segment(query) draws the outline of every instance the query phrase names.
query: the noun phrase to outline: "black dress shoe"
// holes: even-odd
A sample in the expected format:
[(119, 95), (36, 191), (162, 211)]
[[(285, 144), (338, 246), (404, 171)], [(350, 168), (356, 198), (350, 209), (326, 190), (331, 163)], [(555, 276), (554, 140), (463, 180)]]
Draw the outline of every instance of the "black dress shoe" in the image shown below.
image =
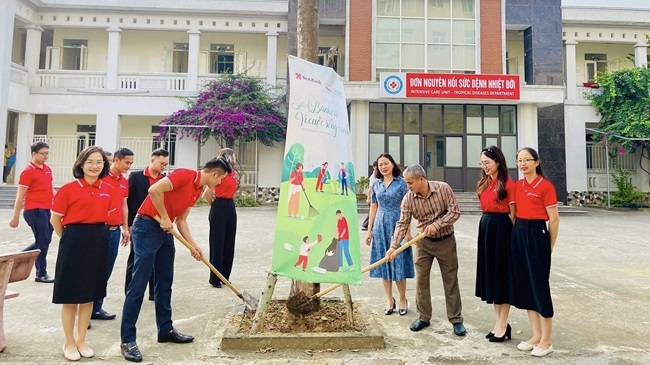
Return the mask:
[(91, 314), (91, 319), (104, 320), (111, 320), (116, 318), (116, 314), (111, 314), (107, 312), (103, 309), (100, 309), (100, 310)]
[(158, 342), (161, 343), (171, 342), (178, 343), (188, 343), (194, 340), (194, 336), (184, 335), (180, 333), (175, 329), (163, 334), (159, 332), (158, 337)]
[(511, 333), (512, 329), (510, 325), (508, 324), (505, 332), (503, 336), (499, 337), (498, 337), (495, 335), (493, 335), (490, 339), (489, 337), (489, 342), (504, 342), (506, 339), (511, 340)]
[(465, 336), (466, 332), (465, 325), (464, 327), (463, 323), (454, 323), (453, 326), (454, 334), (458, 336)]
[(419, 320), (421, 319), (416, 319), (410, 326), (410, 330), (413, 331), (417, 332), (430, 325), (430, 322)]
[(38, 277), (40, 276), (35, 277), (35, 282), (46, 283), (52, 283), (54, 282), (54, 278), (47, 274), (43, 276)]
[(121, 343), (120, 348), (122, 354), (127, 361), (136, 362), (142, 362), (142, 355), (136, 343), (137, 342), (130, 342), (128, 343)]
[(395, 298), (392, 298), (393, 301), (392, 308), (385, 309), (384, 313), (386, 314), (384, 315), (391, 315), (393, 313), (396, 308), (396, 303)]

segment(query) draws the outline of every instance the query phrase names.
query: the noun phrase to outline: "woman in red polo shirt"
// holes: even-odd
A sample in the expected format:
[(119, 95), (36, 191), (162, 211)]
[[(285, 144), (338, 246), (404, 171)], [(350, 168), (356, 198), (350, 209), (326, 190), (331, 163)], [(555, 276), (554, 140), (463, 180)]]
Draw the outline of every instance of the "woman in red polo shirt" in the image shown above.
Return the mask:
[[(108, 232), (106, 225), (109, 213), (111, 187), (100, 179), (108, 175), (109, 163), (101, 147), (91, 146), (81, 151), (73, 166), (73, 175), (77, 179), (62, 186), (56, 194), (52, 210), (51, 222), (55, 232), (60, 237), (53, 294), (53, 303), (62, 304), (62, 321), (65, 338), (63, 349), (65, 359), (76, 361), (81, 357), (92, 357), (95, 352), (84, 342), (94, 300), (105, 297), (107, 280)], [(78, 312), (77, 339), (74, 338), (75, 316)]]
[(488, 304), (493, 304), (496, 318), (495, 326), (486, 336), (490, 342), (503, 342), (506, 338), (511, 339), (511, 326), (507, 323), (510, 308), (508, 296), (510, 249), (511, 232), (515, 215), (514, 194), (515, 184), (509, 177), (505, 158), (501, 150), (495, 146), (490, 146), (481, 150), (480, 163), (482, 168), (481, 177), (478, 181), (476, 191), (479, 198), (483, 214), (479, 223), (475, 295)]
[(530, 351), (533, 356), (545, 356), (553, 351), (551, 340), (553, 309), (549, 281), (551, 262), (551, 254), (557, 238), (559, 226), (558, 202), (554, 185), (543, 177), (538, 153), (533, 148), (525, 147), (517, 152), (517, 164), (524, 177), (515, 184), (516, 221), (512, 231), (511, 250), (510, 303), (518, 308), (527, 310), (533, 333), (532, 338), (516, 346), (519, 350)]
[[(235, 166), (237, 162), (233, 149), (228, 148), (224, 148), (217, 153), (217, 157), (223, 157), (228, 163), (233, 170), (223, 178), (220, 184), (216, 185), (213, 189), (206, 189), (204, 197), (211, 206), (209, 214), (209, 221), (210, 225), (209, 238), (210, 249), (209, 258), (211, 263), (225, 278), (229, 280), (233, 264), (235, 248), (235, 242), (237, 223), (237, 215), (234, 200), (234, 196), (238, 188), (239, 183), (236, 176)], [(220, 288), (222, 283), (218, 277), (210, 271), (209, 283), (214, 287)]]

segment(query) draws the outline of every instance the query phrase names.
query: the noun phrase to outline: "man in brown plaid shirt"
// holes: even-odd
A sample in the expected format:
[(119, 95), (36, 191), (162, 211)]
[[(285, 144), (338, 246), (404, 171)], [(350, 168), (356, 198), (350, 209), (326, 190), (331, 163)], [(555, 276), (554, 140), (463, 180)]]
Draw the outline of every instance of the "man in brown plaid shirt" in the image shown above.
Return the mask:
[(466, 332), (463, 322), (461, 300), (457, 274), (458, 268), (458, 262), (453, 223), (460, 218), (460, 211), (455, 197), (451, 188), (447, 183), (427, 180), (425, 170), (419, 165), (411, 165), (405, 169), (403, 175), (410, 192), (403, 199), (401, 205), (401, 217), (397, 223), (392, 237), (390, 249), (386, 252), (386, 256), (391, 260), (395, 257), (394, 253), (410, 228), (411, 218), (415, 218), (418, 222), (417, 227), (418, 232), (424, 232), (426, 236), (415, 248), (415, 263), (417, 283), (416, 298), (417, 310), (420, 317), (409, 326), (412, 331), (418, 331), (430, 325), (430, 320), (432, 313), (430, 289), (430, 273), (433, 261), (437, 258), (440, 269), (445, 293), (446, 307), (448, 319), (453, 325), (454, 333), (459, 336), (464, 336)]

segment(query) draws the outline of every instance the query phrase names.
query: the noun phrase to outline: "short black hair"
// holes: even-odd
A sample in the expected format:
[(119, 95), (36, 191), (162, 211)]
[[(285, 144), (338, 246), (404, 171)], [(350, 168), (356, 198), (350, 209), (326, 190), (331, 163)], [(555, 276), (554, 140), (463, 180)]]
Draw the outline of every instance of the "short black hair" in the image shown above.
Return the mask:
[(307, 242), (307, 241), (309, 237), (308, 236), (304, 236), (303, 238), (303, 242)]
[(225, 158), (222, 156), (217, 157), (213, 158), (207, 162), (203, 168), (205, 170), (213, 171), (214, 170), (219, 170), (223, 171), (227, 173), (231, 173), (232, 172), (232, 168)]
[(134, 152), (133, 151), (129, 149), (124, 147), (121, 147), (117, 149), (113, 155), (116, 158), (121, 160), (122, 159), (127, 156), (134, 156)]
[(169, 152), (166, 150), (162, 148), (159, 148), (152, 151), (151, 157), (167, 157), (169, 156)]
[(335, 214), (339, 214), (342, 213), (341, 210), (337, 210)]
[(91, 154), (99, 152), (101, 155), (104, 163), (102, 171), (99, 175), (99, 179), (100, 179), (108, 175), (109, 169), (110, 168), (108, 160), (105, 153), (101, 147), (97, 146), (89, 146), (80, 152), (73, 166), (73, 176), (78, 179), (84, 177), (83, 166), (86, 161)]
[(35, 143), (30, 146), (30, 149), (32, 153), (38, 153), (41, 149), (46, 148), (47, 148), (49, 149), (49, 145), (46, 143), (41, 141)]

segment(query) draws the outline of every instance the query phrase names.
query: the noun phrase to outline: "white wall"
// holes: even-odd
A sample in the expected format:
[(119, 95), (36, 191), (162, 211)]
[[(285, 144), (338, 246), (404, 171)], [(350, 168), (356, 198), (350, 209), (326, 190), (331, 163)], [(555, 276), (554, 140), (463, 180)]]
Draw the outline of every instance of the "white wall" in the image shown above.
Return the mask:
[(96, 125), (96, 115), (63, 114), (50, 114), (48, 117), (48, 136), (75, 136), (77, 133), (77, 125)]
[(259, 162), (258, 187), (279, 187), (282, 176), (282, 167), (284, 159), (284, 153), (285, 145), (283, 141), (282, 143), (276, 143), (276, 147), (268, 147), (260, 144), (258, 152), (259, 154)]
[(55, 28), (54, 31), (53, 46), (62, 48), (64, 39), (71, 39), (88, 40), (88, 51), (87, 70), (92, 71), (102, 71), (106, 70), (106, 62), (108, 42), (108, 32), (104, 29), (80, 28)]
[(586, 123), (598, 123), (599, 119), (596, 115), (593, 107), (586, 105), (565, 105), (565, 137), (566, 175), (567, 191), (588, 191), (588, 183), (586, 163)]
[(631, 53), (633, 58), (634, 50), (632, 44), (620, 44), (598, 43), (578, 43), (576, 46), (576, 63), (575, 61), (577, 83), (588, 82), (588, 78), (585, 63), (585, 54), (588, 53), (607, 54), (608, 67), (610, 71), (615, 71), (621, 69), (634, 67), (634, 62), (627, 59), (627, 58)]
[(147, 137), (151, 136), (151, 126), (158, 126), (161, 120), (165, 118), (164, 116), (140, 116), (122, 115), (121, 118), (121, 137)]

